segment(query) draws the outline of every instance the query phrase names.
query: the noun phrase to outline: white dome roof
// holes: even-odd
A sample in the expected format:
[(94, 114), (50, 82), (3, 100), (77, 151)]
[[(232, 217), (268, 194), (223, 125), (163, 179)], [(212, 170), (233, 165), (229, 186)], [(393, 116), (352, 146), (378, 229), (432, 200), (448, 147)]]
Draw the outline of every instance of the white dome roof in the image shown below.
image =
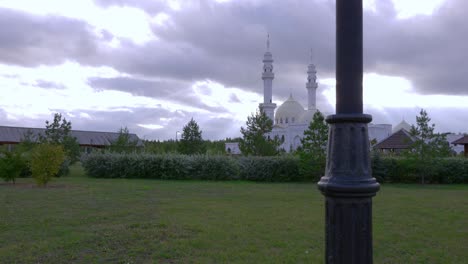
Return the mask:
[[(277, 120), (280, 124), (282, 119), (283, 123), (298, 123), (300, 119), (305, 111), (303, 107), (300, 103), (293, 99), (292, 95), (290, 95), (290, 97), (280, 106), (278, 108), (275, 115), (275, 120)], [(288, 120), (288, 122), (285, 121)]]
[(392, 132), (394, 133), (400, 131), (398, 130), (404, 129), (408, 132), (410, 132), (411, 128), (411, 125), (409, 124), (404, 120), (403, 120), (396, 126), (395, 127)]

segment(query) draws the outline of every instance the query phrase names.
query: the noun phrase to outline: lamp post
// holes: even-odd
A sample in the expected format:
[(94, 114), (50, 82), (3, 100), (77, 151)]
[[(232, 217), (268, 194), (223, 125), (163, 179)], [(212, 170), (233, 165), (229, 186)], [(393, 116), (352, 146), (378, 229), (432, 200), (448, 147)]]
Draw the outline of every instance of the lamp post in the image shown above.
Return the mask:
[(367, 125), (373, 118), (369, 115), (363, 114), (363, 89), (362, 85), (363, 73), (363, 17), (362, 0), (336, 0), (336, 114), (328, 116), (325, 120), (330, 124), (326, 169), (325, 174), (318, 183), (319, 189), (325, 197), (326, 219), (326, 251), (325, 262), (331, 264), (349, 263), (368, 264), (373, 262), (372, 249), (372, 198), (381, 187), (372, 176), (369, 151), (368, 129)]

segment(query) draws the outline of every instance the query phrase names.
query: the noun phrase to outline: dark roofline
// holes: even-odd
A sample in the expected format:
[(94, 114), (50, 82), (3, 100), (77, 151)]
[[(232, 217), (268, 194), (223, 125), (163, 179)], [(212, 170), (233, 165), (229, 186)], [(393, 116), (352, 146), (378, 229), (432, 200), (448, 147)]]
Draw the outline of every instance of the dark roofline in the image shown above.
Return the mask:
[[(72, 129), (69, 131), (82, 132), (86, 132), (86, 133), (90, 132), (97, 133), (114, 133), (118, 134), (119, 132), (104, 131), (100, 131), (84, 130), (80, 130)], [(0, 125), (0, 129), (2, 127), (12, 128), (27, 129), (47, 130), (45, 129), (47, 128), (41, 128), (27, 127), (9, 126)], [(134, 133), (129, 133), (129, 135), (137, 135)]]
[[(116, 139), (120, 132), (87, 131), (85, 130), (74, 130), (70, 130), (70, 135), (78, 140), (80, 146), (88, 145), (95, 146), (108, 146), (112, 141)], [(42, 134), (47, 130), (44, 128), (20, 127), (8, 126), (0, 126), (0, 131), (7, 131), (11, 130), (9, 136), (8, 135), (4, 137), (1, 135), (0, 143), (5, 144), (18, 144), (21, 140), (21, 134), (25, 135), (29, 130), (36, 136)], [(130, 139), (137, 142), (137, 147), (143, 146), (143, 141), (134, 133), (129, 133)], [(12, 137), (11, 135), (17, 135)]]
[(452, 142), (451, 144), (458, 145), (464, 145), (468, 144), (468, 135), (466, 135)]
[(406, 149), (410, 146), (407, 146), (403, 148), (394, 147), (390, 148), (380, 148), (379, 146), (383, 144), (389, 139), (393, 137), (397, 134), (401, 132), (408, 137), (411, 141), (409, 145), (413, 144), (416, 140), (408, 131), (403, 128), (401, 128), (401, 129), (393, 133), (382, 140), (375, 145), (374, 146), (373, 148), (378, 149)]

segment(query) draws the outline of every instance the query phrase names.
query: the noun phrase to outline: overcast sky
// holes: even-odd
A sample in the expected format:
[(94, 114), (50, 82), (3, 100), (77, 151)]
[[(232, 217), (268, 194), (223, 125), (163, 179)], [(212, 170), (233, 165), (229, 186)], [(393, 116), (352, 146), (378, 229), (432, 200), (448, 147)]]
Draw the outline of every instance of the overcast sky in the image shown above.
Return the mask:
[[(273, 101), (279, 105), (291, 94), (306, 107), (306, 73), (312, 47), (318, 74), (317, 106), (324, 113), (334, 113), (335, 25), (334, 1), (324, 0), (182, 0), (83, 0), (75, 1), (53, 0), (0, 0), (0, 125), (36, 127), (44, 127), (45, 120), (51, 120), (54, 112), (62, 112), (77, 130), (117, 131), (124, 126), (144, 139), (172, 139), (192, 117), (198, 122), (206, 139), (220, 139), (239, 136), (248, 115), (255, 111), (262, 99), (263, 86), (261, 78), (262, 60), (265, 51), (266, 35), (270, 34), (274, 65)], [(403, 119), (412, 124), (421, 107), (426, 109), (439, 132), (468, 132), (468, 19), (465, 14), (468, 6), (467, 0), (365, 0), (364, 34), (365, 42), (364, 109), (375, 118), (373, 123), (388, 123), (395, 125)]]

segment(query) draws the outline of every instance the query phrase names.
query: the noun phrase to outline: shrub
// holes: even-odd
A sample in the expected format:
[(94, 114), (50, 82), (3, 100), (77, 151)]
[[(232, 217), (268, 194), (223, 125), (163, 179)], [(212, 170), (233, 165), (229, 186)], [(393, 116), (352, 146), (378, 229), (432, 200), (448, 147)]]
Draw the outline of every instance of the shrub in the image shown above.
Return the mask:
[(299, 170), (299, 160), (293, 156), (275, 157), (244, 157), (239, 159), (227, 156), (193, 155), (176, 155), (142, 154), (92, 153), (82, 157), (82, 164), (87, 174), (92, 177), (105, 178), (144, 178), (177, 180), (186, 179), (211, 180), (236, 180), (241, 179), (257, 181), (289, 181), (302, 180)]
[(299, 160), (297, 157), (289, 156), (263, 157), (256, 157), (250, 156), (248, 157), (243, 157), (239, 159), (240, 167), (240, 173), (241, 179), (256, 181), (278, 182), (291, 181), (305, 180), (299, 172)]
[(381, 182), (402, 183), (417, 183), (421, 182), (421, 176), (424, 175), (425, 181), (427, 183), (438, 183), (442, 184), (463, 183), (468, 183), (468, 159), (462, 158), (442, 158), (432, 159), (430, 163), (426, 162), (418, 162), (414, 159), (402, 157), (383, 157), (373, 156), (372, 161), (372, 168), (374, 176)]
[(58, 174), (61, 166), (65, 158), (65, 154), (62, 146), (45, 143), (36, 146), (32, 153), (31, 162), (31, 169), (32, 175), (38, 185), (42, 186), (47, 184), (52, 178)]
[(14, 152), (7, 152), (9, 151), (0, 154), (0, 178), (3, 178), (6, 182), (11, 181), (15, 183), (16, 178), (20, 176), (23, 171), (28, 167), (26, 161), (22, 158), (20, 153)]

